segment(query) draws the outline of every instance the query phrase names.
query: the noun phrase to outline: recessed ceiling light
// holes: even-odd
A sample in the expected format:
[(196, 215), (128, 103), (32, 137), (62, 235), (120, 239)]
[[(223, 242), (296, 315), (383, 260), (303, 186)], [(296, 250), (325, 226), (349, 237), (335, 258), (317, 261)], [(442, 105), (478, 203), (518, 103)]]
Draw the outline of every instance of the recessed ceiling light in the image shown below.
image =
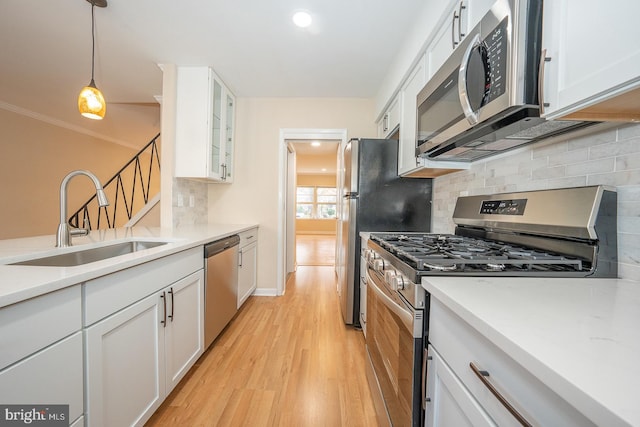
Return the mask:
[(311, 143), (311, 146), (316, 147), (318, 147), (322, 144), (320, 143), (321, 142), (315, 141)]
[(311, 15), (307, 12), (303, 11), (299, 11), (294, 14), (292, 18), (293, 21), (296, 26), (303, 28), (309, 27), (312, 23), (312, 19)]

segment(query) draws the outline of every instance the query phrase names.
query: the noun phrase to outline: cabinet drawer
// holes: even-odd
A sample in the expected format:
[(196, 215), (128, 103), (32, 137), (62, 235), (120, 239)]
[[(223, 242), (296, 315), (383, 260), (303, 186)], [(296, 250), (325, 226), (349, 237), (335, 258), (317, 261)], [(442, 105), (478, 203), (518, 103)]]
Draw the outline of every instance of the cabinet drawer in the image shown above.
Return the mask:
[(39, 352), (0, 372), (0, 401), (4, 404), (32, 404), (36, 405), (55, 404), (69, 404), (69, 420), (75, 420), (83, 414), (83, 364), (82, 331), (77, 333)]
[(84, 316), (84, 325), (88, 326), (127, 306), (132, 304), (182, 278), (204, 267), (204, 261), (203, 248), (200, 246), (152, 261), (89, 281), (84, 284), (85, 311)]
[(37, 351), (81, 329), (81, 292), (80, 285), (76, 285), (5, 307), (0, 310), (0, 370)]
[(499, 426), (517, 426), (521, 425), (480, 380), (470, 367), (472, 362), (481, 370), (489, 373), (486, 378), (510, 404), (532, 424), (545, 426), (549, 425), (585, 427), (595, 425), (583, 415), (509, 356), (436, 299), (432, 297), (431, 302), (429, 332), (430, 342), (481, 405)]
[(238, 234), (240, 238), (240, 241), (239, 246), (241, 247), (245, 246), (251, 243), (257, 242), (258, 238), (258, 227), (247, 230)]

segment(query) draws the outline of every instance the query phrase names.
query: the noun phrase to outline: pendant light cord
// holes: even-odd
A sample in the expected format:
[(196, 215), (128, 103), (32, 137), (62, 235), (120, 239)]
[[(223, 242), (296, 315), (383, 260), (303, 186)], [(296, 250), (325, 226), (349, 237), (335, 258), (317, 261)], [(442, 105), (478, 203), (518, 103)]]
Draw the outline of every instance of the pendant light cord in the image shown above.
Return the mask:
[(94, 78), (94, 74), (95, 52), (95, 17), (94, 12), (95, 8), (95, 4), (96, 3), (92, 2), (92, 54), (92, 66), (91, 73), (92, 71), (91, 79), (91, 83), (94, 87), (95, 85)]

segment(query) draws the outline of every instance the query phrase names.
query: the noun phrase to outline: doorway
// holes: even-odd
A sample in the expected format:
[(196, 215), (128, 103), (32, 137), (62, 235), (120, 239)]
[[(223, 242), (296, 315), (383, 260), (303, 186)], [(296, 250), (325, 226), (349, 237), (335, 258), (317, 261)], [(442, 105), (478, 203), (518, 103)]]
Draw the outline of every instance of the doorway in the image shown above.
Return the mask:
[[(297, 235), (310, 237), (301, 237), (302, 245), (301, 250), (302, 262), (321, 262), (304, 258), (310, 252), (303, 246), (312, 244), (321, 245), (314, 252), (319, 253), (324, 263), (334, 262), (336, 258), (335, 249), (337, 218), (332, 221), (332, 227), (327, 228), (328, 221), (323, 221), (322, 215), (326, 216), (331, 209), (317, 200), (318, 188), (322, 188), (326, 185), (321, 184), (322, 178), (330, 176), (333, 180), (331, 185), (337, 190), (340, 186), (339, 179), (338, 148), (346, 145), (346, 129), (339, 130), (325, 129), (284, 129), (280, 131), (281, 141), (280, 196), (281, 206), (278, 235), (279, 241), (278, 295), (285, 294), (287, 277), (296, 270), (296, 262)], [(296, 194), (298, 190), (298, 176), (308, 191), (312, 188), (314, 192), (314, 200), (299, 206), (296, 202)], [(327, 253), (327, 245), (330, 245), (333, 256)], [(332, 164), (327, 164), (327, 156), (332, 159)], [(312, 235), (318, 235), (317, 239), (311, 239)], [(312, 182), (317, 179), (317, 186)], [(304, 219), (304, 226), (300, 221)]]

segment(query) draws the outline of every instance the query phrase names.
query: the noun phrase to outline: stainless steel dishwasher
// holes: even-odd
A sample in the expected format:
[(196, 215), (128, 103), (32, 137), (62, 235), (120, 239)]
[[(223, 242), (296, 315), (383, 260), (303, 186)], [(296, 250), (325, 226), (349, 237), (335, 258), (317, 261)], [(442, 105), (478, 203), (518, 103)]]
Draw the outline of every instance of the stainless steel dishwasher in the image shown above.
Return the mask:
[(238, 235), (233, 235), (204, 245), (205, 269), (205, 309), (204, 313), (205, 321), (204, 330), (206, 350), (237, 312), (238, 261), (239, 243), (240, 239)]

